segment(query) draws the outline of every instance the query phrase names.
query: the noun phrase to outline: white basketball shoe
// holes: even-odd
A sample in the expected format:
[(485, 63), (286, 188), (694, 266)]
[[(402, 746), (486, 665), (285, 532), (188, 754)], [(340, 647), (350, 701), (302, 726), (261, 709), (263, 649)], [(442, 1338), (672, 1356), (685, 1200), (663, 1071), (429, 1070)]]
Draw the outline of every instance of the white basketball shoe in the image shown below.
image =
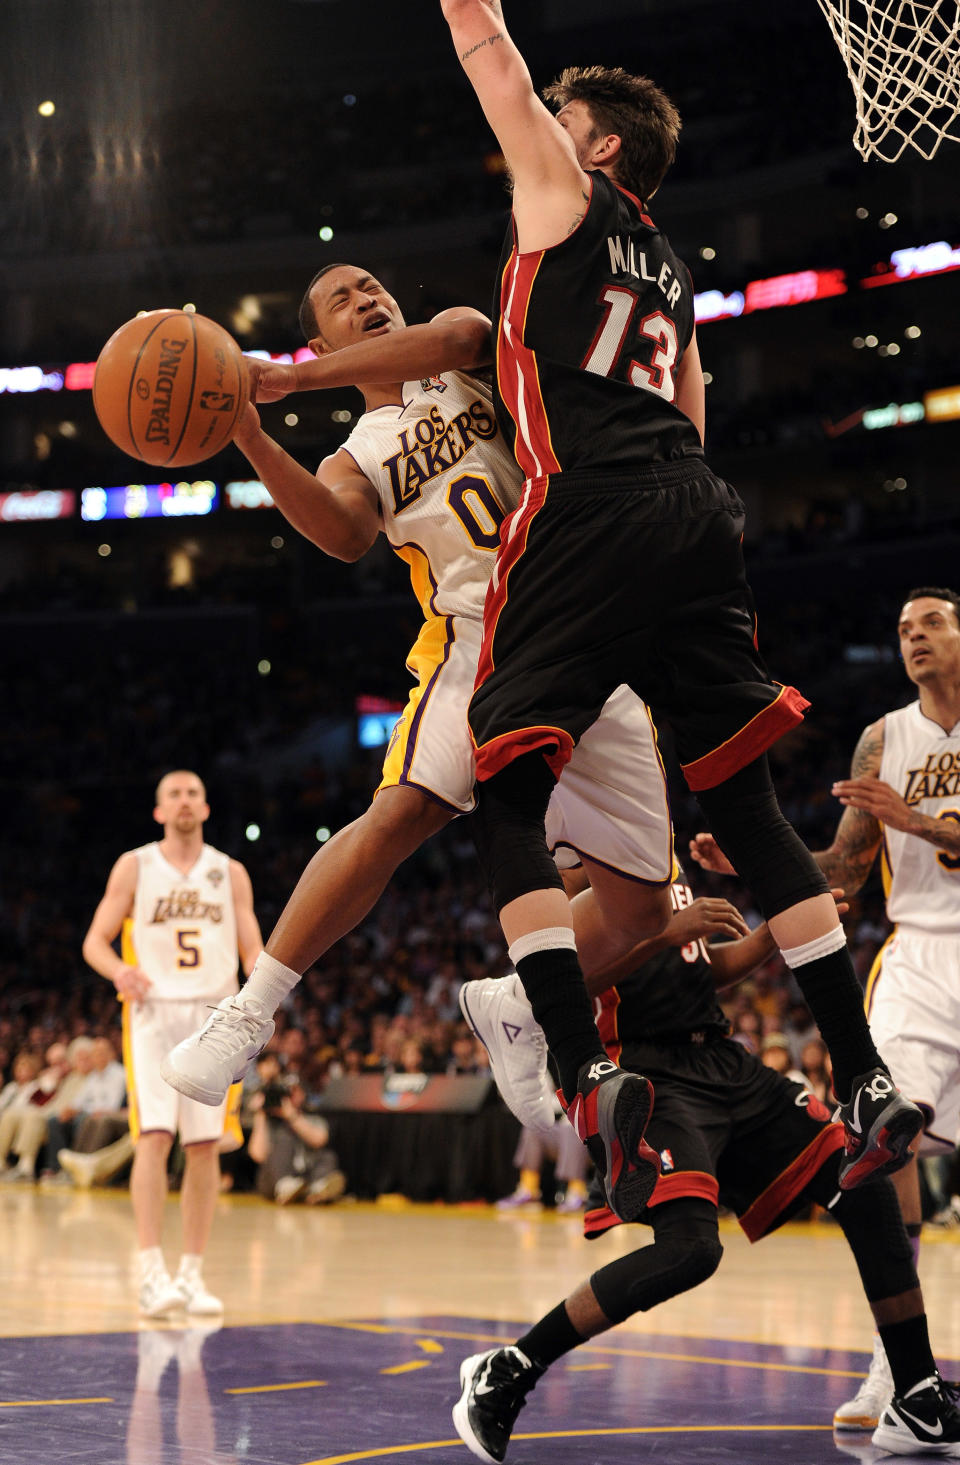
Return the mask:
[(500, 1094), (515, 1116), (527, 1127), (542, 1133), (552, 1133), (556, 1116), (555, 1090), (547, 1072), (547, 1046), (543, 1030), (536, 1021), (518, 974), (512, 973), (503, 978), (486, 978), (464, 983), (459, 991), (459, 1005), (466, 1020), (488, 1052), (493, 1076)]
[(161, 1064), (161, 1077), (174, 1089), (202, 1103), (215, 1107), (223, 1102), (231, 1085), (241, 1079), (252, 1061), (263, 1049), (274, 1033), (275, 1024), (264, 1007), (253, 999), (242, 1001), (236, 996), (229, 996), (220, 1002), (200, 1029), (177, 1045)]
[(836, 1410), (833, 1421), (836, 1430), (876, 1430), (882, 1413), (894, 1395), (893, 1379), (880, 1336), (875, 1334), (872, 1361), (867, 1375), (855, 1396), (842, 1405)]
[(194, 1269), (185, 1271), (181, 1268), (173, 1282), (173, 1286), (178, 1292), (179, 1304), (189, 1316), (198, 1317), (219, 1316), (224, 1310), (223, 1302), (208, 1291), (199, 1270)]
[(170, 1277), (165, 1267), (153, 1267), (143, 1275), (140, 1284), (138, 1297), (140, 1314), (144, 1317), (154, 1319), (165, 1317), (182, 1308), (184, 1304), (179, 1287)]

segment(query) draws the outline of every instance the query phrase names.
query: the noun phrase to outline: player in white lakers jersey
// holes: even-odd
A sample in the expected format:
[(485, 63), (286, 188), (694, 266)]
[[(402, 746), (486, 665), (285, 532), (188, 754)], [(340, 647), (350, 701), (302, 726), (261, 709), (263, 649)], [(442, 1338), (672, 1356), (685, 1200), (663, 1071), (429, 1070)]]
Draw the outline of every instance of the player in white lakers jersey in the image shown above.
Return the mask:
[[(238, 949), (248, 971), (261, 946), (249, 878), (243, 865), (203, 842), (203, 826), (210, 813), (203, 784), (195, 773), (180, 770), (166, 774), (157, 787), (154, 818), (163, 828), (163, 838), (120, 855), (84, 941), (83, 954), (90, 966), (114, 985), (123, 1003), (123, 1034), (131, 1133), (136, 1145), (130, 1189), (138, 1238), (141, 1312), (155, 1318), (182, 1307), (192, 1316), (220, 1312), (223, 1305), (207, 1291), (200, 1272), (219, 1188), (218, 1146), (227, 1120), (227, 1100), (214, 1110), (175, 1093), (160, 1077), (160, 1063), (172, 1046), (202, 1023), (210, 1007), (237, 990)], [(160, 1245), (169, 1151), (178, 1132), (186, 1155), (181, 1200), (184, 1253), (175, 1279), (169, 1278)], [(112, 945), (122, 933), (122, 955), (118, 957)]]
[[(164, 1077), (182, 1092), (214, 1104), (272, 1030), (271, 1015), (310, 964), (366, 915), (401, 862), (454, 816), (474, 808), (474, 756), (466, 716), (477, 670), (485, 596), (500, 543), (500, 525), (519, 500), (519, 470), (495, 422), (490, 385), (476, 371), (492, 358), (488, 320), (467, 307), (444, 312), (428, 325), (406, 328), (397, 303), (371, 274), (352, 265), (333, 265), (316, 275), (304, 299), (300, 321), (317, 359), (293, 368), (254, 366), (259, 400), (271, 400), (297, 388), (357, 384), (367, 408), (343, 447), (310, 475), (262, 431), (256, 410), (249, 405), (236, 440), (288, 519), (320, 548), (345, 561), (359, 559), (382, 531), (407, 564), (425, 622), (407, 663), (418, 680), (387, 752), (381, 785), (367, 813), (328, 842), (309, 864), (238, 1001), (225, 1003), (198, 1035), (179, 1045), (163, 1068)], [(657, 933), (668, 917), (673, 851), (665, 780), (648, 711), (627, 688), (619, 688), (582, 739), (554, 794), (547, 830), (553, 844), (574, 848), (590, 868), (592, 890), (576, 900), (577, 938), (585, 965), (604, 966), (641, 934)]]
[[(877, 855), (881, 854), (887, 913), (895, 929), (879, 954), (867, 984), (867, 1007), (871, 1032), (897, 1086), (924, 1112), (925, 1128), (912, 1147), (930, 1153), (953, 1149), (960, 1131), (960, 595), (946, 588), (922, 587), (909, 592), (898, 621), (900, 652), (907, 676), (918, 688), (920, 698), (867, 726), (853, 755), (851, 777), (834, 784), (833, 791), (845, 808), (831, 847), (814, 855), (829, 880), (850, 895), (862, 886)], [(837, 1427), (872, 1429), (892, 1390), (882, 1350), (875, 1350), (874, 1367), (860, 1394), (836, 1412)], [(916, 1162), (892, 1175), (908, 1232), (919, 1247), (921, 1202)], [(691, 852), (711, 869), (723, 868), (711, 836), (700, 835)]]

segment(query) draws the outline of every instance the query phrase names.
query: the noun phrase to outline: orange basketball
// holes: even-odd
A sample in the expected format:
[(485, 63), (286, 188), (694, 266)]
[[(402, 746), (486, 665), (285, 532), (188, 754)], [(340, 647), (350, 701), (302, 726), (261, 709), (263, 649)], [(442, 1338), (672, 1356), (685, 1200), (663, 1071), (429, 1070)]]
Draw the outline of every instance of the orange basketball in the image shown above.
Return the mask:
[(215, 322), (199, 314), (170, 309), (152, 311), (127, 322), (110, 337), (98, 357), (93, 384), (93, 402), (100, 424), (113, 442), (125, 452), (152, 465), (175, 468), (200, 462), (214, 455), (231, 440), (248, 393), (247, 368), (239, 347), (230, 334)]

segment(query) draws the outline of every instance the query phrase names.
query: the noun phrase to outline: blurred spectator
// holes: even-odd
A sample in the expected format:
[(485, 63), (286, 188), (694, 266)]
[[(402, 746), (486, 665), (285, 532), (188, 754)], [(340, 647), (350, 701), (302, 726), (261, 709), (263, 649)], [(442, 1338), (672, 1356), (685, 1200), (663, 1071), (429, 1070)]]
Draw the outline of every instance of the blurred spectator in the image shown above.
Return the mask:
[(257, 1165), (256, 1188), (261, 1195), (282, 1205), (302, 1198), (307, 1204), (327, 1204), (339, 1198), (345, 1190), (345, 1178), (337, 1166), (337, 1157), (329, 1147), (329, 1127), (324, 1119), (303, 1113), (305, 1092), (296, 1076), (290, 1075), (265, 1085), (252, 1102), (256, 1106), (248, 1148), (250, 1157)]
[[(128, 1132), (128, 1114), (125, 1108), (126, 1078), (123, 1066), (117, 1061), (112, 1042), (108, 1037), (97, 1037), (92, 1044), (92, 1067), (79, 1087), (75, 1099), (76, 1113), (65, 1125), (72, 1135), (71, 1143), (58, 1149), (57, 1156), (60, 1166), (84, 1187), (116, 1173), (109, 1165), (117, 1158), (117, 1169), (133, 1154)], [(110, 1158), (101, 1155), (98, 1166), (77, 1158), (103, 1151), (110, 1146)], [(51, 1138), (54, 1132), (54, 1123), (50, 1122)]]
[(833, 1102), (832, 1087), (832, 1074), (828, 1052), (823, 1040), (818, 1037), (811, 1039), (805, 1044), (801, 1053), (800, 1068), (804, 1081), (816, 1097), (829, 1105)]
[(497, 1202), (497, 1209), (507, 1210), (542, 1204), (542, 1173), (547, 1160), (553, 1163), (555, 1180), (566, 1188), (556, 1208), (559, 1213), (576, 1212), (585, 1208), (587, 1201), (587, 1174), (590, 1162), (588, 1153), (563, 1115), (558, 1102), (556, 1102), (557, 1117), (552, 1134), (545, 1134), (523, 1127), (521, 1131), (514, 1156), (514, 1164), (520, 1173), (517, 1187), (513, 1193)]
[[(69, 1069), (67, 1045), (56, 1041), (48, 1047), (45, 1057), (47, 1065), (39, 1075), (36, 1085), (22, 1109), (13, 1108), (0, 1117), (0, 1158), (11, 1150), (18, 1156), (18, 1164), (0, 1175), (0, 1180), (15, 1182), (33, 1182), (36, 1177), (36, 1162), (47, 1136), (48, 1120), (56, 1094), (64, 1081)], [(12, 1123), (15, 1128), (8, 1144), (7, 1126)]]
[[(0, 1164), (7, 1168), (11, 1154), (16, 1148), (22, 1120), (28, 1113), (32, 1098), (38, 1093), (42, 1061), (39, 1053), (25, 1050), (17, 1054), (13, 1066), (13, 1076), (0, 1093)], [(8, 1179), (32, 1178), (32, 1167), (29, 1175), (23, 1176), (18, 1173), (19, 1167), (9, 1166), (1, 1178)]]
[(764, 1036), (761, 1044), (760, 1055), (761, 1062), (768, 1067), (796, 1082), (807, 1085), (806, 1076), (792, 1064), (789, 1039), (781, 1032), (771, 1032)]
[(42, 1173), (44, 1178), (54, 1179), (61, 1175), (66, 1180), (57, 1157), (58, 1151), (67, 1147), (72, 1137), (74, 1122), (79, 1115), (78, 1102), (87, 1077), (93, 1070), (94, 1039), (80, 1034), (67, 1045), (68, 1070), (51, 1101), (46, 1113), (47, 1131)]
[(455, 1029), (446, 1070), (447, 1074), (489, 1074), (489, 1063), (486, 1051), (483, 1045), (466, 1024), (460, 1023)]

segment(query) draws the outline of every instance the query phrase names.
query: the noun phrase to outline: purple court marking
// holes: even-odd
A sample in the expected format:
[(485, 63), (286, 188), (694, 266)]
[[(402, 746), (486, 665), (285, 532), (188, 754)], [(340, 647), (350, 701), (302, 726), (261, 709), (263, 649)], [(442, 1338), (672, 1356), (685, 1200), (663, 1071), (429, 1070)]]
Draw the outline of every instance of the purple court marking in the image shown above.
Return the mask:
[[(458, 1393), (458, 1362), (499, 1336), (510, 1342), (520, 1330), (478, 1319), (427, 1317), (382, 1320), (377, 1330), (321, 1324), (158, 1330), (120, 1334), (0, 1339), (0, 1463), (11, 1465), (309, 1465), (358, 1459), (466, 1465), (474, 1458), (455, 1438), (449, 1412)], [(868, 1463), (883, 1458), (861, 1434), (836, 1444), (830, 1426), (833, 1409), (857, 1387), (850, 1374), (866, 1370), (867, 1354), (614, 1332), (601, 1346), (581, 1349), (556, 1365), (541, 1382), (519, 1419), (507, 1460), (522, 1465), (629, 1465), (654, 1457), (678, 1465), (712, 1465), (724, 1459), (755, 1465), (816, 1465), (850, 1452)], [(42, 1402), (107, 1399), (113, 1402)]]

